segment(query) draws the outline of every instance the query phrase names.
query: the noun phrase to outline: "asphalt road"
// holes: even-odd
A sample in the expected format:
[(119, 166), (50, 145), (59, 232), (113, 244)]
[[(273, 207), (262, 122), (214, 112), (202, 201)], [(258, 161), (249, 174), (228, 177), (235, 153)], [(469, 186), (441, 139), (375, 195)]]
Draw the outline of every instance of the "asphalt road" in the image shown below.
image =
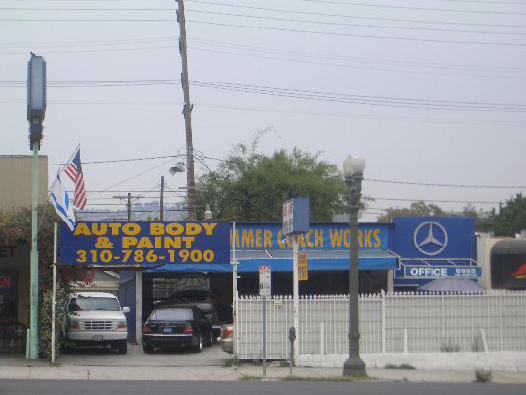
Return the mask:
[(520, 385), (469, 383), (458, 384), (446, 383), (372, 382), (331, 382), (293, 381), (289, 382), (271, 381), (220, 382), (206, 381), (109, 381), (75, 380), (2, 380), (0, 387), (0, 394), (48, 394), (53, 395), (60, 394), (91, 395), (96, 394), (129, 395), (140, 394), (223, 395), (270, 394), (290, 394), (313, 395), (325, 394), (338, 395), (372, 395), (423, 395), (452, 395), (456, 394), (469, 395), (519, 395), (526, 394), (526, 386)]

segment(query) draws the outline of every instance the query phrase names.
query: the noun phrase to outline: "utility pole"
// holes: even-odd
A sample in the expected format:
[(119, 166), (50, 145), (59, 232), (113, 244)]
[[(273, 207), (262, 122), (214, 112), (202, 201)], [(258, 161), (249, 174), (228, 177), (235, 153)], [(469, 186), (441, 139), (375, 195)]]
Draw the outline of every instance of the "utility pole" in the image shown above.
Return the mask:
[(132, 198), (137, 200), (143, 197), (141, 196), (132, 196), (131, 193), (128, 193), (127, 196), (113, 196), (114, 199), (118, 199), (122, 200), (126, 199), (127, 201), (127, 212), (128, 216), (126, 220), (131, 221), (131, 204)]
[(161, 223), (163, 220), (163, 207), (164, 189), (164, 176), (161, 176), (161, 183), (160, 202), (160, 218), (159, 216)]
[(189, 84), (187, 53), (187, 46), (185, 20), (184, 4), (183, 0), (178, 0), (177, 20), (180, 28), (179, 47), (182, 63), (182, 72), (181, 79), (185, 102), (183, 112), (185, 120), (186, 138), (187, 179), (187, 195), (190, 221), (196, 221), (196, 205), (194, 167), (194, 161), (192, 135), (191, 116), (192, 106), (190, 101)]

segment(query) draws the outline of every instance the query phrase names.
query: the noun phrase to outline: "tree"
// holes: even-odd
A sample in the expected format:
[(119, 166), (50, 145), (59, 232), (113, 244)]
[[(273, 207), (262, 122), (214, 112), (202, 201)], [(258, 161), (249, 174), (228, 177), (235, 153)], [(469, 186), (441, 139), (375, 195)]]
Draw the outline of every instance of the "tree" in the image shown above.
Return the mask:
[(251, 147), (243, 143), (236, 145), (227, 158), (214, 171), (210, 171), (198, 179), (197, 187), (198, 215), (202, 216), (205, 205), (209, 204), (216, 220), (235, 221), (281, 221), (283, 203), (294, 197), (310, 197), (310, 221), (331, 221), (333, 213), (343, 212), (346, 189), (342, 176), (336, 166), (319, 160), (319, 154), (312, 155), (295, 148), (290, 152), (283, 150), (277, 150), (270, 157), (256, 152), (257, 142), (261, 134), (253, 140)]
[(412, 202), (409, 208), (391, 208), (387, 209), (386, 213), (378, 217), (378, 222), (391, 222), (394, 217), (417, 217), (434, 216), (441, 217), (446, 216), (443, 210), (439, 206), (432, 204), (427, 205), (424, 201)]
[[(39, 223), (38, 230), (39, 278), (39, 353), (46, 357), (51, 357), (51, 308), (52, 272), (54, 239), (54, 222), (62, 220), (56, 215), (54, 207), (48, 204), (47, 206), (38, 206), (38, 219)], [(6, 210), (0, 211), (0, 245), (11, 246), (31, 245), (31, 208), (22, 208), (14, 210)], [(64, 266), (58, 272), (59, 276), (58, 287), (58, 301), (63, 300), (71, 290), (69, 285), (71, 281), (81, 281), (87, 283), (91, 282), (90, 273), (76, 267)], [(59, 340), (56, 347), (59, 348)], [(59, 336), (60, 340), (60, 331), (58, 331)], [(58, 316), (60, 320), (60, 311)]]
[(487, 231), (489, 226), (489, 214), (480, 209), (478, 210), (473, 206), (469, 204), (463, 208), (462, 212), (447, 212), (437, 205), (433, 204), (426, 204), (424, 201), (412, 202), (409, 208), (391, 208), (387, 209), (386, 213), (378, 217), (378, 222), (391, 222), (394, 217), (427, 217), (431, 216), (438, 217), (450, 217), (475, 218), (476, 231)]
[(526, 228), (526, 197), (523, 197), (521, 193), (517, 193), (515, 197), (508, 200), (505, 205), (501, 205), (498, 214), (494, 208), (491, 214), (490, 220), (491, 228), (497, 236), (510, 236), (512, 237), (517, 233)]

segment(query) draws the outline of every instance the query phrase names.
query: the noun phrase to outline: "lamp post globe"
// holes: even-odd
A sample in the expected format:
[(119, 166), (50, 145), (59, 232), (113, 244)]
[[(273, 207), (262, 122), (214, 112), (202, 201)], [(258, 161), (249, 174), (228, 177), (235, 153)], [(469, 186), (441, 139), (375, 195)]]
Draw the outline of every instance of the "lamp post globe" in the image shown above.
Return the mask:
[(350, 155), (344, 160), (343, 164), (344, 176), (347, 177), (351, 177), (354, 175), (362, 175), (365, 168), (366, 161), (364, 157), (358, 154)]
[(344, 362), (343, 371), (343, 376), (349, 376), (362, 377), (366, 375), (365, 363), (361, 359), (359, 353), (359, 340), (360, 336), (359, 329), (358, 302), (358, 216), (361, 194), (361, 183), (365, 166), (365, 158), (360, 155), (353, 155), (346, 158), (343, 163), (343, 169), (346, 183), (348, 190), (348, 204), (350, 237), (349, 280), (349, 358)]

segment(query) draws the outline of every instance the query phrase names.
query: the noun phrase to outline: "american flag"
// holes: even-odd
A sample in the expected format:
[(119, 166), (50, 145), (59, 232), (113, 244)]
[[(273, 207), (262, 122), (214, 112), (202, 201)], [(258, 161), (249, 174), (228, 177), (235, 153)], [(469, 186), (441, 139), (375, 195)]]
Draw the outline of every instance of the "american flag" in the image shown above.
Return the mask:
[(82, 169), (80, 157), (80, 148), (79, 148), (71, 161), (67, 165), (64, 171), (68, 176), (75, 184), (75, 190), (73, 203), (76, 208), (83, 210), (87, 202), (84, 182)]

